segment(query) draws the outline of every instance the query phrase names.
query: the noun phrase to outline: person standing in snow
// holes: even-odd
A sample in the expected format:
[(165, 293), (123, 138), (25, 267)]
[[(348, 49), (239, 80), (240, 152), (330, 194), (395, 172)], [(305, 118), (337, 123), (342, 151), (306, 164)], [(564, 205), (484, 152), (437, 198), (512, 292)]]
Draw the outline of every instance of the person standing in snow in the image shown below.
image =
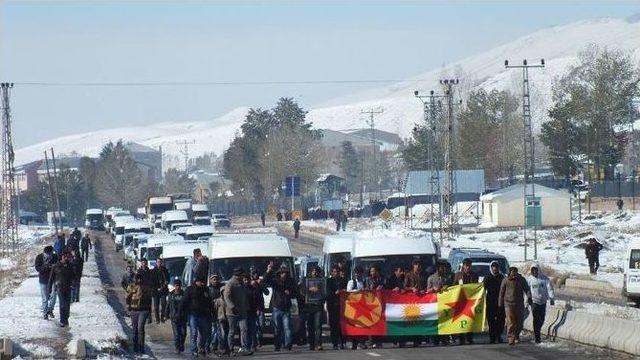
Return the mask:
[(262, 226), (264, 227), (266, 224), (266, 216), (264, 211), (261, 211), (260, 217)]
[(528, 296), (527, 304), (532, 305), (531, 293), (527, 281), (518, 272), (517, 267), (510, 267), (509, 274), (502, 282), (500, 289), (498, 301), (498, 306), (504, 308), (506, 317), (509, 345), (514, 345), (520, 342), (520, 334), (522, 330), (523, 318), (525, 308), (524, 305), (524, 294)]
[(41, 307), (44, 319), (46, 320), (50, 317), (54, 317), (53, 310), (56, 300), (56, 294), (55, 289), (50, 289), (48, 283), (53, 266), (58, 262), (58, 256), (53, 251), (53, 247), (49, 245), (44, 248), (43, 252), (36, 257), (35, 262), (35, 268), (38, 273), (42, 303)]
[(156, 267), (151, 271), (155, 280), (154, 282), (153, 295), (152, 301), (154, 310), (156, 323), (165, 322), (166, 302), (168, 291), (168, 287), (170, 275), (164, 263), (164, 259), (161, 258), (157, 260)]
[(541, 340), (541, 329), (545, 319), (547, 301), (549, 301), (550, 305), (554, 305), (554, 291), (553, 286), (548, 277), (541, 273), (538, 263), (533, 263), (530, 270), (531, 274), (526, 279), (531, 292), (531, 296), (532, 302), (531, 306), (533, 318), (533, 323), (535, 342), (540, 344)]
[(76, 227), (72, 233), (70, 235), (67, 242), (67, 247), (72, 251), (81, 249), (80, 248), (80, 246), (81, 234), (77, 227)]
[(490, 343), (502, 343), (502, 335), (505, 323), (505, 317), (504, 308), (498, 306), (498, 301), (500, 290), (500, 288), (505, 276), (500, 271), (499, 263), (496, 261), (492, 261), (490, 265), (490, 274), (483, 279), (483, 284), (486, 291), (486, 315), (489, 328), (489, 335)]
[(127, 290), (126, 303), (131, 314), (131, 318), (133, 335), (133, 349), (134, 353), (144, 353), (145, 343), (145, 328), (147, 320), (150, 315), (152, 296), (150, 287), (143, 282), (144, 276), (138, 272), (134, 278), (134, 283), (129, 285)]
[(299, 232), (301, 227), (301, 223), (299, 219), (297, 218), (296, 218), (293, 224), (294, 234), (294, 238), (297, 239), (298, 239), (299, 235)]
[[(478, 282), (478, 275), (471, 269), (472, 263), (471, 259), (467, 258), (463, 260), (461, 271), (457, 272), (454, 277), (454, 285), (458, 285), (469, 284)], [(460, 345), (465, 345), (466, 343), (473, 344), (473, 332), (458, 335)]]
[(85, 233), (84, 237), (81, 239), (80, 244), (81, 253), (82, 257), (85, 262), (88, 261), (89, 250), (92, 249), (92, 246), (90, 238), (88, 233)]
[(343, 231), (347, 230), (346, 229), (346, 225), (348, 221), (348, 217), (345, 211), (343, 210), (344, 211), (340, 211), (340, 222), (342, 230)]
[(81, 279), (83, 270), (84, 262), (82, 258), (78, 249), (74, 249), (72, 252), (72, 257), (71, 262), (74, 268), (75, 276), (76, 274), (72, 287), (71, 302), (79, 302), (79, 292)]
[(599, 262), (599, 252), (603, 249), (603, 245), (597, 242), (596, 238), (591, 238), (588, 243), (585, 247), (585, 255), (588, 261), (589, 266), (590, 270), (590, 274), (596, 275), (600, 265)]
[(48, 288), (51, 289), (55, 286), (58, 295), (60, 314), (60, 326), (65, 327), (69, 325), (68, 321), (71, 301), (71, 288), (76, 277), (73, 264), (71, 262), (71, 255), (69, 251), (62, 251), (60, 262), (56, 263), (52, 269), (48, 284)]

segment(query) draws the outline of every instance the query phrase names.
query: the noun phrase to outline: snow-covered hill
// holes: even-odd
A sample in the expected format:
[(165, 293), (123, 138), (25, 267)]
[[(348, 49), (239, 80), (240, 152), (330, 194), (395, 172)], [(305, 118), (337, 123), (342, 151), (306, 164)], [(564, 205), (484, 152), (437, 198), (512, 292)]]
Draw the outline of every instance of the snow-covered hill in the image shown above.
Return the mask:
[[(519, 94), (521, 90), (521, 71), (504, 69), (504, 60), (508, 59), (513, 63), (519, 63), (525, 58), (534, 63), (543, 57), (546, 61), (545, 69), (530, 71), (530, 80), (532, 87), (534, 122), (539, 125), (543, 120), (551, 100), (551, 88), (554, 79), (576, 61), (578, 53), (591, 43), (630, 52), (636, 60), (640, 59), (640, 21), (607, 18), (584, 21), (543, 29), (509, 43), (416, 76), (402, 82), (334, 99), (312, 108), (308, 116), (317, 128), (327, 128), (337, 130), (367, 127), (366, 118), (360, 113), (363, 109), (380, 108), (385, 111), (376, 118), (377, 128), (397, 133), (406, 138), (416, 122), (422, 119), (422, 105), (413, 95), (414, 90), (440, 90), (438, 82), (440, 78), (456, 77), (460, 79), (460, 89), (467, 90), (480, 86), (489, 89), (509, 89)], [(219, 118), (201, 122), (151, 124), (147, 126), (110, 129), (66, 136), (16, 150), (16, 163), (21, 164), (41, 158), (45, 148), (54, 147), (58, 154), (76, 153), (93, 156), (97, 155), (103, 144), (111, 140), (123, 139), (155, 147), (162, 145), (164, 152), (176, 158), (180, 153), (178, 142), (186, 140), (196, 142), (189, 148), (193, 157), (206, 152), (214, 151), (219, 154), (226, 148), (241, 124), (248, 108), (239, 108)]]

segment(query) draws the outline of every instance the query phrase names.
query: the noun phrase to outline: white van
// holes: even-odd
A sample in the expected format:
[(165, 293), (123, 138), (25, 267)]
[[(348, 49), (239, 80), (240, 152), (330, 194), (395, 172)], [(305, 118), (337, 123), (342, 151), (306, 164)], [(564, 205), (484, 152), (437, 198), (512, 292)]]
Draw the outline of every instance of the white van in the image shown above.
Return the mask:
[(332, 267), (342, 261), (345, 265), (346, 275), (350, 277), (351, 269), (351, 251), (353, 250), (354, 242), (354, 236), (350, 234), (339, 234), (337, 235), (332, 235), (325, 237), (323, 248), (322, 266), (326, 275), (329, 275)]
[(122, 242), (124, 235), (124, 230), (127, 223), (135, 221), (134, 217), (130, 215), (125, 215), (123, 216), (118, 216), (113, 218), (114, 225), (113, 230), (112, 236), (116, 245), (116, 251), (119, 251), (122, 247)]
[[(209, 274), (217, 274), (225, 281), (230, 279), (234, 268), (241, 267), (248, 273), (253, 268), (259, 274), (264, 274), (271, 262), (275, 271), (283, 265), (288, 268), (294, 282), (298, 282), (294, 267), (294, 260), (287, 239), (276, 234), (264, 233), (239, 233), (237, 234), (214, 234), (209, 239), (208, 255), (210, 260)], [(300, 326), (297, 299), (292, 299), (291, 313), (295, 332)], [(264, 295), (265, 305), (266, 326), (271, 324), (271, 311), (270, 304), (272, 291), (269, 287), (269, 295)]]
[(199, 217), (205, 217), (210, 218), (210, 215), (208, 207), (206, 204), (192, 204), (191, 210), (194, 217), (194, 218)]
[(196, 240), (202, 237), (208, 237), (214, 234), (215, 230), (214, 226), (208, 225), (210, 226), (203, 225), (201, 226), (192, 226), (187, 228), (185, 235), (185, 240)]
[(171, 210), (163, 213), (161, 217), (162, 223), (162, 228), (166, 231), (170, 231), (172, 224), (177, 223), (181, 223), (190, 222), (186, 211), (182, 210)]
[(624, 266), (624, 271), (623, 294), (627, 299), (629, 303), (633, 303), (635, 307), (640, 307), (640, 240), (636, 239), (629, 243), (627, 251), (626, 260)]
[(167, 244), (174, 243), (184, 243), (184, 241), (181, 237), (172, 235), (162, 234), (155, 234), (146, 238), (146, 244), (140, 244), (137, 252), (138, 256), (138, 260), (145, 258), (148, 262), (149, 268), (154, 268), (156, 264), (158, 258), (162, 257), (163, 253), (163, 246)]
[(133, 234), (152, 234), (152, 229), (146, 221), (138, 220), (134, 220), (124, 224), (124, 231), (123, 235), (120, 239), (121, 242), (116, 244), (121, 246), (119, 247), (122, 249), (126, 249), (133, 240)]
[(104, 230), (104, 214), (102, 209), (92, 208), (94, 209), (87, 209), (85, 213), (85, 228), (92, 230)]
[(368, 276), (369, 268), (375, 264), (379, 265), (381, 270), (382, 274), (392, 274), (396, 267), (401, 266), (407, 271), (412, 268), (412, 263), (416, 260), (421, 261), (423, 272), (434, 266), (438, 256), (438, 249), (435, 243), (427, 237), (408, 237), (392, 234), (382, 237), (364, 237), (355, 239), (352, 254), (352, 269), (358, 266), (362, 267), (365, 272), (365, 277)]

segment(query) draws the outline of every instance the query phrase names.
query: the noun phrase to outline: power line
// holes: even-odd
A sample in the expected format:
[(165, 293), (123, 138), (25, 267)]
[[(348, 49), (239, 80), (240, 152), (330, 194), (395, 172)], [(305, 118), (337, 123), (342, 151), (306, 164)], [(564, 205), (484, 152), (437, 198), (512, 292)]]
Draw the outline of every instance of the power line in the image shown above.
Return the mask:
[(15, 85), (26, 86), (59, 87), (137, 87), (156, 86), (160, 87), (167, 86), (232, 86), (236, 85), (241, 86), (270, 85), (307, 85), (330, 84), (360, 84), (383, 83), (412, 82), (417, 82), (432, 81), (427, 79), (346, 79), (344, 80), (335, 79), (331, 80), (276, 80), (254, 81), (161, 81), (139, 82), (60, 82), (38, 81), (20, 81), (14, 82)]

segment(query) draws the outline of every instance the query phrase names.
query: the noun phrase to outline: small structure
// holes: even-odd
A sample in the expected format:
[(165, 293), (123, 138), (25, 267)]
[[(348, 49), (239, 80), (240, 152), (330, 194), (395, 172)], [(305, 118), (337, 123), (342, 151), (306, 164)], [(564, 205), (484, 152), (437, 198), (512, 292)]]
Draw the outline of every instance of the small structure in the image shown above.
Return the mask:
[[(519, 227), (524, 226), (525, 217), (524, 194), (524, 184), (516, 184), (485, 195), (480, 197), (483, 211), (483, 222), (484, 226), (505, 227)], [(565, 226), (571, 223), (571, 212), (570, 195), (567, 191), (558, 190), (535, 184), (535, 197), (528, 199), (526, 208), (527, 216), (527, 224), (531, 226)]]
[[(419, 170), (417, 171), (410, 171), (407, 176), (404, 193), (407, 198), (407, 203), (411, 206), (418, 204), (440, 203), (440, 198), (435, 194), (431, 194), (431, 171), (427, 170)], [(455, 170), (456, 189), (455, 200), (457, 202), (477, 201), (485, 189), (484, 169), (471, 169), (469, 170)], [(447, 171), (439, 170), (439, 182), (441, 195), (443, 193), (449, 178)]]
[(330, 174), (322, 174), (317, 180), (316, 203), (322, 207), (322, 210), (337, 210), (342, 209), (342, 199), (346, 193), (346, 181), (344, 178)]

